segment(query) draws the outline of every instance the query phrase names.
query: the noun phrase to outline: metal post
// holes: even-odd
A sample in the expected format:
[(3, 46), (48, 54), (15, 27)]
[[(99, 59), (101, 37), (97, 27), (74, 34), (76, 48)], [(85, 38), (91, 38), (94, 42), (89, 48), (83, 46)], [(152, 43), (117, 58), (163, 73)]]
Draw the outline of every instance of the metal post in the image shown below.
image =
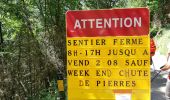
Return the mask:
[(154, 80), (155, 79), (156, 79), (159, 74), (160, 74), (162, 70), (160, 70), (151, 80), (151, 84)]

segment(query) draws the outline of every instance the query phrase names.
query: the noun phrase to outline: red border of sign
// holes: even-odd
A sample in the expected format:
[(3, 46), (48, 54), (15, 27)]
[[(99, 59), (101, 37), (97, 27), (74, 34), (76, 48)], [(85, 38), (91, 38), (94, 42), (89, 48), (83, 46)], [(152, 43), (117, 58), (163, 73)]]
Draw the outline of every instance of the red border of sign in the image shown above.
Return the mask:
[[(112, 9), (94, 10), (90, 10), (72, 11), (67, 11), (66, 16), (66, 27), (67, 37), (93, 37), (110, 36), (137, 36), (148, 35), (149, 33), (149, 24), (150, 20), (149, 13), (149, 9), (147, 8), (127, 8), (125, 9)], [(132, 27), (126, 28), (128, 27), (106, 28), (102, 28), (98, 29), (96, 28), (74, 29), (75, 20), (77, 19), (81, 20), (82, 19), (91, 19), (108, 18), (114, 18), (112, 17), (117, 18), (124, 18), (128, 17), (130, 18), (137, 17), (141, 17), (142, 21), (142, 26), (140, 27)]]

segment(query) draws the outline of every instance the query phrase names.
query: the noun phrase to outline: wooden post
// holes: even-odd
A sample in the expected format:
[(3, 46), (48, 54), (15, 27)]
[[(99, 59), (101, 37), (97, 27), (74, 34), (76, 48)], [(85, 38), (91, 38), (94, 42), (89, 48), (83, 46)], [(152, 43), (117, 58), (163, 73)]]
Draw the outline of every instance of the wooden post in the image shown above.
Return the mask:
[(64, 81), (63, 74), (57, 74), (57, 81), (58, 89), (60, 97), (60, 99), (58, 100), (65, 100), (65, 96), (64, 87), (64, 83), (63, 79)]
[(2, 23), (0, 21), (0, 45), (4, 44), (3, 43), (3, 39), (2, 30)]

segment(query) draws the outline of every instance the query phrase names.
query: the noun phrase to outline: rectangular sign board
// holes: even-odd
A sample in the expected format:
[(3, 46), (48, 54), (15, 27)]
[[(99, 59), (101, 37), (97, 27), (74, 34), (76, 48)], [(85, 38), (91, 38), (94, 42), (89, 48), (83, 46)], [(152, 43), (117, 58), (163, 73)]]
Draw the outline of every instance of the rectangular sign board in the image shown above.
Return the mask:
[(68, 100), (116, 100), (116, 98), (123, 98), (125, 97), (132, 100), (150, 100), (150, 53), (149, 22), (149, 10), (146, 8), (131, 8), (129, 9), (118, 9), (100, 10), (68, 11), (66, 14), (66, 26), (67, 38), (66, 42), (67, 48), (67, 70)]

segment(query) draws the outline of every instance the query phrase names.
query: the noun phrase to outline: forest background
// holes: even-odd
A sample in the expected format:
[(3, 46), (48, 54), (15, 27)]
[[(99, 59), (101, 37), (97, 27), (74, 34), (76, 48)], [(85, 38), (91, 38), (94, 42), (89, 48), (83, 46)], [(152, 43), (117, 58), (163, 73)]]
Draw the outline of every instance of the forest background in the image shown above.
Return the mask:
[(65, 86), (65, 90), (64, 94), (67, 98), (66, 91), (66, 46), (65, 15), (66, 11), (71, 10), (81, 10), (100, 9), (123, 8), (146, 7), (150, 8), (150, 31), (156, 31), (157, 35), (154, 39), (155, 39), (157, 45), (157, 49), (163, 54), (165, 55), (167, 50), (166, 47), (167, 44), (170, 39), (170, 0), (0, 0), (0, 23), (2, 31), (0, 31), (0, 83), (0, 100), (55, 100), (61, 96), (61, 94), (58, 90), (57, 80), (61, 77), (64, 79)]

